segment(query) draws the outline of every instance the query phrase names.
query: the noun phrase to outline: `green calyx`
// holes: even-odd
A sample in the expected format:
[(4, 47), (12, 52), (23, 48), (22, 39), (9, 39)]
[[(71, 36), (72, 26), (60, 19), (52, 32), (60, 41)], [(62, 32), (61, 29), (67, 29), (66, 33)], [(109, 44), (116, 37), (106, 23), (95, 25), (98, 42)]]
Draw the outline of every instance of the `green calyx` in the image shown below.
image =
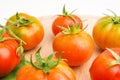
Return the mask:
[(21, 59), (24, 59), (25, 61), (24, 49), (22, 46), (22, 41), (20, 41), (20, 43), (16, 51), (17, 54), (20, 55)]
[(83, 29), (80, 29), (80, 24), (75, 25), (77, 26), (69, 25), (68, 28), (62, 27), (64, 26), (59, 26), (59, 27), (61, 30), (63, 34), (75, 34), (79, 33), (84, 30), (87, 26)]
[(22, 26), (26, 26), (32, 24), (33, 22), (25, 18), (21, 18), (19, 14), (20, 13), (16, 13), (16, 21), (8, 20), (11, 24), (11, 26), (18, 26), (16, 27)]
[(108, 48), (106, 48), (113, 56), (115, 59), (115, 60), (111, 62), (108, 66), (109, 67), (116, 65), (120, 65), (120, 56), (112, 50)]
[(50, 55), (45, 59), (40, 56), (40, 49), (42, 48), (39, 48), (35, 55), (36, 61), (36, 63), (33, 63), (32, 59), (32, 55), (31, 54), (30, 61), (31, 65), (38, 69), (43, 70), (43, 72), (46, 72), (44, 73), (49, 74), (50, 73), (50, 69), (56, 67), (61, 60), (61, 57), (56, 60), (53, 60), (53, 58), (55, 54), (56, 53), (53, 53)]
[(17, 55), (20, 56), (21, 59), (20, 64), (24, 65), (29, 64), (30, 64), (30, 62), (26, 60), (24, 52), (24, 49), (22, 45), (22, 41), (20, 41), (19, 45), (16, 51)]
[(110, 10), (111, 14), (112, 12), (114, 16), (110, 16), (106, 14), (105, 15), (111, 18), (114, 24), (120, 24), (120, 17), (116, 15), (116, 13), (111, 10), (108, 9), (109, 12)]
[(71, 14), (76, 10), (74, 10), (70, 13), (67, 12), (64, 4), (62, 12), (64, 14), (61, 16), (67, 16), (73, 19), (74, 21), (74, 16)]

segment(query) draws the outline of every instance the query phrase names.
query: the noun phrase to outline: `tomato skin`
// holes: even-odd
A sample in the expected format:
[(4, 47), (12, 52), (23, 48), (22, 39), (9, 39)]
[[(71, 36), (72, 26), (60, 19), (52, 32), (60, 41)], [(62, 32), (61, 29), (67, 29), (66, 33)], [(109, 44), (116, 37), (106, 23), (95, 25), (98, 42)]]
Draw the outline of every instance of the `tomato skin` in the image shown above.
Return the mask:
[(61, 33), (57, 34), (54, 39), (53, 42), (53, 50), (56, 51), (56, 56), (59, 57), (59, 56), (62, 52), (62, 58), (65, 59), (66, 59), (66, 61), (69, 65), (70, 66), (79, 66), (86, 62), (88, 60), (89, 60), (92, 55), (92, 54), (94, 50), (94, 44), (92, 39), (90, 35), (87, 33), (83, 31), (82, 32), (75, 34), (68, 35)]
[[(25, 44), (23, 44), (24, 49), (25, 51), (30, 50), (37, 46), (43, 39), (44, 35), (44, 30), (42, 25), (38, 19), (33, 16), (31, 16), (27, 14), (23, 13), (19, 13), (19, 16), (22, 18), (28, 19), (28, 20), (32, 21), (32, 24), (30, 24), (26, 26), (18, 26), (20, 27), (15, 26), (11, 26), (11, 30), (19, 37), (24, 41), (27, 43)], [(16, 21), (16, 16), (14, 15), (12, 16), (11, 16), (9, 20)], [(6, 25), (9, 26), (12, 24), (8, 22), (7, 21)]]
[[(91, 80), (120, 80), (120, 65), (116, 65), (109, 67), (108, 66), (111, 62), (115, 60), (115, 59), (112, 55), (108, 50), (104, 50), (106, 51), (100, 52), (102, 53), (98, 55), (93, 62), (90, 68), (90, 70)], [(120, 57), (120, 48), (111, 48), (111, 50), (112, 50), (118, 54)]]
[(59, 16), (53, 21), (52, 27), (52, 31), (54, 35), (55, 35), (61, 31), (59, 27), (60, 26), (66, 27), (66, 28), (70, 25), (77, 26), (75, 25), (80, 24), (80, 28), (84, 27), (83, 26), (82, 21), (77, 15), (71, 15), (75, 18), (73, 20), (71, 17), (67, 16), (61, 16), (63, 15)]
[(22, 79), (29, 80), (76, 80), (75, 74), (73, 70), (64, 62), (60, 62), (56, 67), (51, 69), (49, 74), (44, 73), (42, 70), (39, 70), (34, 67), (30, 65), (26, 65), (20, 69), (20, 71), (18, 73), (16, 80), (24, 80)]
[(120, 24), (116, 23), (116, 24), (112, 21), (110, 17), (103, 17), (99, 19), (95, 25), (93, 29), (93, 37), (95, 42), (99, 47), (103, 49), (108, 48), (116, 47), (120, 47), (120, 35), (119, 37), (120, 33)]
[[(0, 43), (0, 77), (4, 77), (5, 76), (9, 73), (19, 64), (20, 60), (20, 56), (17, 55), (16, 50), (18, 46), (18, 44), (16, 40), (12, 39), (8, 40), (5, 41)], [(11, 37), (7, 34), (4, 34), (3, 37)]]

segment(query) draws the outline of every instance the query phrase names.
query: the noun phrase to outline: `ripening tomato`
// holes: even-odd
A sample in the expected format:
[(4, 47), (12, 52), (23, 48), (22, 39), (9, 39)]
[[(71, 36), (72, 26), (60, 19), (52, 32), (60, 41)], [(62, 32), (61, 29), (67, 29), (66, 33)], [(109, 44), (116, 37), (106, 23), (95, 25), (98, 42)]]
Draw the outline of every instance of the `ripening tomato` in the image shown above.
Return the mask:
[[(9, 36), (6, 32), (5, 35), (4, 33), (1, 39), (0, 37), (0, 77), (4, 77), (5, 76), (9, 73), (19, 64), (20, 60), (20, 56), (17, 55), (16, 50), (18, 46), (18, 44), (16, 40), (14, 39), (8, 39), (11, 38), (10, 35)], [(2, 39), (4, 40), (1, 40)], [(8, 40), (5, 40), (6, 39)]]
[(72, 25), (77, 26), (75, 25), (80, 24), (80, 28), (82, 28), (83, 24), (82, 25), (82, 20), (76, 15), (71, 13), (69, 14), (65, 9), (65, 5), (63, 8), (63, 15), (59, 15), (53, 22), (52, 27), (52, 31), (54, 35), (55, 35), (61, 31), (59, 27), (60, 26), (62, 26), (66, 28), (70, 25)]
[(116, 16), (106, 16), (99, 19), (95, 25), (93, 29), (93, 38), (96, 43), (99, 47), (103, 49), (108, 48), (116, 47), (120, 47), (120, 17), (115, 15)]
[(57, 34), (54, 39), (53, 42), (53, 50), (56, 51), (56, 55), (57, 57), (61, 54), (62, 54), (62, 58), (67, 60), (65, 61), (71, 66), (77, 66), (81, 65), (87, 61), (88, 60), (89, 60), (92, 55), (92, 54), (94, 50), (94, 43), (92, 37), (86, 32), (82, 30), (81, 31), (79, 27), (81, 26), (75, 26), (77, 27), (71, 26), (72, 27), (68, 26), (70, 27), (69, 29), (71, 30), (67, 30), (63, 32)]
[(91, 80), (120, 80), (120, 48), (110, 48), (104, 51), (96, 57), (96, 58), (93, 62), (90, 68), (90, 72)]
[(17, 76), (17, 79), (15, 80), (25, 80), (23, 79), (28, 80), (76, 80), (75, 75), (73, 71), (70, 67), (67, 66), (69, 65), (66, 65), (59, 63), (58, 66), (52, 69), (51, 69), (49, 74), (44, 73), (42, 70), (39, 70), (30, 65), (27, 65), (21, 68)]
[(26, 65), (21, 68), (18, 73), (17, 76), (16, 80), (25, 80), (23, 79), (28, 80), (76, 80), (75, 74), (73, 70), (63, 61), (59, 59), (53, 59), (53, 54), (52, 54), (46, 59), (47, 58), (42, 58), (39, 56), (39, 52), (37, 52), (36, 55), (36, 61), (34, 64), (32, 61), (32, 57), (30, 61), (31, 63), (31, 65), (29, 64)]
[(32, 49), (38, 45), (42, 40), (44, 36), (44, 30), (42, 25), (38, 19), (36, 17), (28, 15), (29, 14), (23, 13), (18, 13), (15, 15), (11, 16), (6, 24), (6, 25), (10, 27), (14, 34), (15, 34), (25, 42), (27, 44), (23, 44), (23, 47), (25, 51), (28, 50)]

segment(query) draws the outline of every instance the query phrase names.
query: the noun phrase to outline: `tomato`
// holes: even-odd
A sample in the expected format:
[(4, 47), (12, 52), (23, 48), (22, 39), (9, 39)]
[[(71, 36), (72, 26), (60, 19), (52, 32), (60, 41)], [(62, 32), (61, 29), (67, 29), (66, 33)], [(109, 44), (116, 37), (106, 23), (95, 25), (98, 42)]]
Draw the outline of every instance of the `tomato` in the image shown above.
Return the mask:
[[(56, 61), (56, 59), (51, 58), (53, 57), (46, 58), (48, 59), (44, 58), (40, 59), (41, 57), (37, 58), (36, 59), (37, 62), (33, 63), (30, 63), (33, 65), (28, 64), (22, 67), (19, 71), (17, 75), (17, 76), (16, 80), (25, 80), (23, 79), (28, 80), (76, 80), (75, 74), (74, 72), (64, 61), (60, 60)], [(36, 53), (38, 57), (39, 53), (40, 52)], [(30, 62), (32, 60), (31, 58)], [(57, 61), (57, 65), (56, 63)]]
[(120, 55), (120, 48), (112, 48), (105, 50), (98, 55), (93, 62), (90, 68), (90, 72), (91, 80), (120, 80), (120, 61), (119, 63)]
[(99, 47), (103, 49), (108, 48), (116, 47), (120, 47), (120, 35), (119, 37), (120, 33), (120, 17), (119, 17), (115, 15), (116, 16), (105, 16), (99, 19), (96, 23), (93, 29), (93, 37), (95, 42)]
[[(89, 60), (92, 55), (92, 54), (94, 50), (94, 43), (92, 37), (86, 32), (82, 30), (76, 30), (74, 29), (79, 29), (78, 27), (74, 27), (73, 25), (72, 29), (73, 27), (73, 31), (70, 27), (71, 30), (67, 30), (65, 31), (69, 31), (64, 33), (62, 32), (57, 34), (54, 39), (53, 42), (53, 50), (56, 51), (56, 55), (57, 57), (61, 54), (62, 54), (62, 58), (67, 60), (65, 61), (71, 66), (77, 66), (81, 65), (87, 61), (88, 60)], [(70, 31), (72, 31), (72, 32), (68, 32)], [(79, 32), (76, 32), (77, 31)], [(67, 33), (69, 34), (66, 34)]]
[(80, 24), (80, 28), (82, 28), (83, 24), (82, 25), (82, 21), (77, 15), (73, 14), (70, 13), (70, 14), (67, 13), (65, 9), (65, 5), (63, 8), (63, 15), (58, 16), (53, 22), (52, 25), (52, 31), (54, 35), (55, 35), (61, 31), (59, 27), (60, 26), (66, 27), (66, 28), (70, 25), (72, 25), (77, 26), (75, 25)]
[[(5, 76), (9, 73), (19, 64), (20, 60), (20, 56), (17, 55), (16, 50), (18, 46), (18, 42), (16, 40), (12, 39), (7, 39), (9, 40), (6, 40), (2, 42), (0, 42), (0, 77), (1, 77)], [(4, 35), (3, 33), (3, 37), (4, 39), (9, 37), (10, 38), (11, 38), (10, 35), (9, 36), (6, 32)]]
[(18, 13), (15, 15), (11, 16), (6, 24), (7, 26), (11, 26), (10, 27), (14, 34), (15, 34), (25, 42), (27, 43), (22, 45), (24, 46), (23, 47), (25, 51), (28, 50), (32, 49), (38, 45), (42, 40), (44, 36), (44, 30), (42, 25), (38, 19), (36, 17), (28, 15), (29, 14), (23, 13)]
[(41, 70), (39, 70), (30, 65), (27, 65), (21, 68), (17, 76), (17, 79), (15, 80), (24, 80), (22, 79), (31, 80), (76, 80), (75, 77), (75, 75), (72, 69), (66, 65), (59, 63), (58, 66), (52, 69), (51, 68), (50, 74), (46, 74)]

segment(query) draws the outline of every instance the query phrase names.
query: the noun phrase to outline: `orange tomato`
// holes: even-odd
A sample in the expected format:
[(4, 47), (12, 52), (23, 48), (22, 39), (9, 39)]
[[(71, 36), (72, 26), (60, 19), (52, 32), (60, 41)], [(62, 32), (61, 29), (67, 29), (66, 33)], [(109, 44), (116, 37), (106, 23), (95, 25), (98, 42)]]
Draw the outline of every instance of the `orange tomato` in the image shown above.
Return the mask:
[(11, 16), (6, 24), (6, 25), (10, 27), (14, 34), (16, 35), (20, 38), (25, 42), (27, 43), (25, 44), (23, 44), (23, 46), (25, 51), (28, 50), (32, 49), (38, 45), (42, 40), (44, 36), (44, 30), (42, 25), (38, 19), (36, 17), (28, 15), (29, 14), (23, 13), (18, 13), (15, 15)]
[(30, 65), (25, 65), (27, 66), (22, 67), (18, 73), (17, 78), (16, 80), (25, 80), (23, 79), (28, 80), (76, 80), (75, 74), (73, 70), (65, 63), (60, 62), (56, 67), (51, 69), (49, 74), (44, 73), (42, 70), (37, 69), (34, 67)]
[[(52, 44), (53, 46), (53, 50), (56, 51), (56, 56), (58, 57), (62, 52), (62, 58), (67, 60), (65, 61), (71, 66), (79, 66), (83, 64), (84, 63), (89, 60), (93, 53), (94, 49), (94, 43), (92, 38), (87, 32), (79, 30), (74, 30), (76, 29), (74, 28), (79, 29), (79, 27), (72, 27), (71, 30), (65, 30), (67, 31), (71, 31), (73, 32), (68, 32), (68, 34), (66, 34), (62, 32), (57, 34), (53, 40), (53, 44)], [(76, 32), (77, 31), (79, 32)]]
[(60, 59), (62, 58), (57, 59), (53, 58), (54, 56), (54, 54), (49, 55), (47, 58), (41, 58), (38, 50), (35, 55), (36, 59), (36, 62), (34, 63), (32, 62), (32, 58), (30, 58), (30, 60), (31, 64), (28, 64), (22, 67), (18, 72), (16, 80), (25, 80), (23, 79), (28, 80), (76, 80), (76, 77), (74, 72), (65, 62)]

